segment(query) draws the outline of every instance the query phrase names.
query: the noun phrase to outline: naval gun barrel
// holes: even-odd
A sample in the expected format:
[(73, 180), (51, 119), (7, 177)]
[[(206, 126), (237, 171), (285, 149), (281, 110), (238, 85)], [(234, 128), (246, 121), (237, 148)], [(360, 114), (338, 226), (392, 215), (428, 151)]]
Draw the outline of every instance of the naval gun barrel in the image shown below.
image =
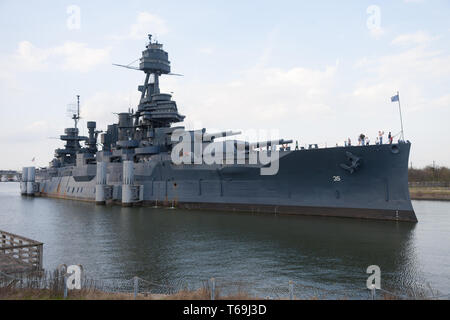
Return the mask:
[(212, 142), (214, 139), (224, 137), (237, 135), (241, 134), (241, 131), (221, 131), (223, 132), (213, 133), (207, 133), (203, 135), (203, 141), (208, 142)]
[(272, 140), (261, 142), (257, 142), (249, 143), (249, 148), (256, 148), (273, 146), (280, 145), (289, 144), (293, 142), (293, 140), (288, 140), (280, 139), (278, 140)]

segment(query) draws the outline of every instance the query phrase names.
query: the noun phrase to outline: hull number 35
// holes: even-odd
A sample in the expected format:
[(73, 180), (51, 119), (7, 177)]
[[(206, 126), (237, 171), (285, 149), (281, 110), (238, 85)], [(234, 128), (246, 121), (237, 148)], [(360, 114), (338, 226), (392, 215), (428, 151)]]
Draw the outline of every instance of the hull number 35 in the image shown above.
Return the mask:
[(333, 176), (333, 182), (340, 182), (341, 181), (341, 177), (339, 176)]

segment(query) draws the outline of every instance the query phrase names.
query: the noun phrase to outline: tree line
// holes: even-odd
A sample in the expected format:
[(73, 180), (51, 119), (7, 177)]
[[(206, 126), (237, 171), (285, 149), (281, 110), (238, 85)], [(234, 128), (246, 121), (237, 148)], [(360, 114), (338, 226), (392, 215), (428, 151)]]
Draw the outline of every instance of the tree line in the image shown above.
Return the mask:
[(421, 169), (409, 168), (408, 174), (410, 182), (429, 182), (433, 181), (442, 182), (450, 182), (450, 169), (446, 167), (438, 167), (429, 165)]

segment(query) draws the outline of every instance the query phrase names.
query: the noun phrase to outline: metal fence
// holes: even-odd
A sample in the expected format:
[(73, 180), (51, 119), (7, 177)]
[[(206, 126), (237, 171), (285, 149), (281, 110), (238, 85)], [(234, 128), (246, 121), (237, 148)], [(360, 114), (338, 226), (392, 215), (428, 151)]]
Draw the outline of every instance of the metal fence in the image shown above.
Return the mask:
[(82, 276), (81, 290), (67, 290), (67, 274), (60, 271), (47, 272), (41, 271), (32, 273), (12, 274), (0, 273), (0, 299), (16, 294), (20, 298), (20, 291), (24, 289), (31, 298), (36, 297), (32, 292), (45, 292), (44, 298), (97, 299), (190, 299), (207, 300), (230, 299), (240, 300), (259, 299), (290, 300), (362, 300), (366, 299), (373, 300), (431, 300), (450, 299), (450, 294), (443, 294), (433, 289), (406, 290), (399, 292), (391, 290), (359, 287), (342, 289), (321, 288), (292, 281), (287, 282), (275, 287), (259, 288), (256, 294), (253, 285), (244, 281), (234, 281), (218, 278), (213, 278), (192, 283), (181, 281), (170, 283), (160, 283), (148, 280), (137, 276), (130, 279), (120, 280), (97, 280)]

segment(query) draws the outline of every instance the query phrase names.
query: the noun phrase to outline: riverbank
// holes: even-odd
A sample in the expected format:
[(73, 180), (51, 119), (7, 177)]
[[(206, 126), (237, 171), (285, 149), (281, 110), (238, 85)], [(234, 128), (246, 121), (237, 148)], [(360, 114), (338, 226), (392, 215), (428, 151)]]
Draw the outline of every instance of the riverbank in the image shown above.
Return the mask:
[(412, 200), (431, 200), (450, 201), (450, 188), (448, 187), (411, 187), (409, 188), (410, 194), (410, 196)]
[[(200, 300), (202, 301), (211, 300), (211, 294), (209, 290), (205, 288), (191, 291), (182, 291), (172, 294), (154, 294), (138, 293), (135, 298), (133, 293), (110, 293), (98, 291), (83, 290), (70, 292), (65, 300)], [(0, 300), (64, 300), (63, 294), (47, 289), (12, 289), (0, 288)], [(256, 300), (264, 300), (268, 299), (251, 295), (245, 292), (240, 292), (230, 295), (224, 295), (216, 294), (215, 300), (239, 300), (243, 301)], [(407, 297), (396, 295), (386, 292), (379, 292), (377, 299), (382, 300), (420, 299), (435, 299), (433, 296), (429, 297), (422, 295)], [(294, 295), (292, 300), (327, 300), (336, 298), (316, 295), (300, 298)], [(280, 297), (275, 299), (271, 298), (271, 300), (288, 300), (291, 298), (287, 297)], [(348, 296), (342, 296), (336, 300), (349, 300)]]
[[(159, 294), (141, 293), (137, 294), (135, 298), (133, 293), (125, 293), (121, 292), (111, 293), (94, 290), (77, 290), (69, 292), (67, 299), (70, 300), (211, 300), (211, 292), (206, 288), (201, 288), (199, 289), (190, 291), (188, 290), (182, 290), (173, 294)], [(49, 289), (28, 289), (6, 288), (0, 288), (0, 300), (63, 300), (64, 298), (62, 292)], [(262, 298), (255, 297), (243, 292), (230, 295), (224, 295), (216, 294), (215, 300), (262, 300)]]

